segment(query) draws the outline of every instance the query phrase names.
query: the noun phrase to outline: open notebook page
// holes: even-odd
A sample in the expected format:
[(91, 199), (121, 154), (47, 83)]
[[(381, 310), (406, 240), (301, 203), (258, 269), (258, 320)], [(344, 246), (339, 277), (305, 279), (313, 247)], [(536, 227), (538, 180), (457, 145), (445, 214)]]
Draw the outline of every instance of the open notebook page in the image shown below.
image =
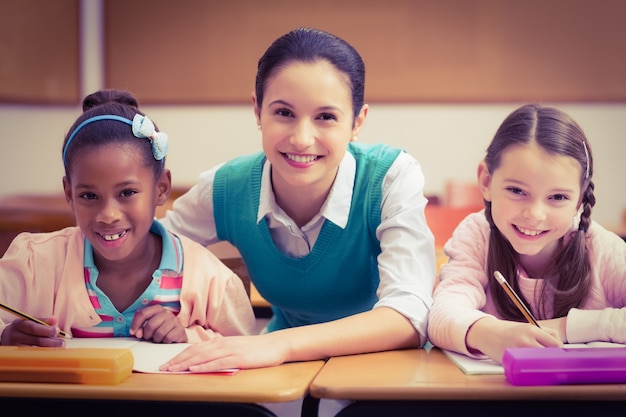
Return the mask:
[(502, 366), (496, 362), (488, 358), (480, 359), (473, 358), (460, 353), (444, 350), (443, 349), (444, 354), (461, 369), (464, 373), (469, 375), (500, 374), (504, 374), (504, 370)]
[[(496, 362), (488, 358), (482, 359), (473, 358), (460, 353), (444, 350), (443, 351), (446, 356), (456, 364), (465, 374), (471, 375), (504, 374), (504, 368)], [(626, 345), (617, 343), (596, 341), (587, 343), (566, 344), (562, 347), (567, 348), (582, 348), (605, 347), (625, 347)]]
[[(117, 338), (74, 338), (66, 340), (66, 348), (125, 348), (130, 349), (133, 354), (134, 362), (133, 371), (144, 373), (160, 373), (171, 374), (172, 372), (159, 371), (159, 367), (192, 344), (186, 343), (164, 344), (153, 343), (148, 341), (143, 341), (133, 338), (115, 337)], [(226, 369), (211, 373), (232, 374), (236, 373), (239, 369)], [(180, 373), (190, 373), (189, 371), (185, 371)]]

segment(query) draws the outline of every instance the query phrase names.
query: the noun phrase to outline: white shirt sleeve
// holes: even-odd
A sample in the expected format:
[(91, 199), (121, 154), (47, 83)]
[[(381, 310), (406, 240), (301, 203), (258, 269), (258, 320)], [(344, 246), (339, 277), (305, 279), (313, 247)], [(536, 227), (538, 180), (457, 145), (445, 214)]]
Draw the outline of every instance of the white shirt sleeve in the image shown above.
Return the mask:
[(594, 341), (601, 341), (619, 343), (626, 343), (626, 245), (620, 237), (613, 233), (608, 231), (593, 221), (588, 231), (587, 246), (591, 263), (591, 279), (589, 293), (583, 305), (579, 308), (573, 308), (568, 313), (566, 321), (566, 336), (568, 343), (584, 343)]
[(173, 210), (167, 210), (164, 218), (160, 219), (167, 229), (175, 233), (183, 235), (188, 237), (204, 246), (218, 242), (217, 233), (214, 218), (213, 193), (213, 184), (216, 171), (221, 167), (221, 164), (201, 174), (197, 183), (193, 186), (184, 194), (176, 199), (173, 203)]
[[(425, 341), (427, 333), (427, 319), (432, 300), (432, 292), (436, 275), (436, 262), (433, 235), (427, 225), (424, 211), (427, 201), (423, 193), (424, 175), (418, 162), (411, 156), (405, 153), (400, 153), (384, 178), (381, 208), (381, 223), (377, 229), (376, 234), (381, 243), (381, 253), (378, 258), (380, 281), (377, 293), (379, 300), (374, 307), (386, 307), (394, 309), (409, 319)], [(213, 206), (213, 182), (218, 166), (201, 174), (197, 184), (174, 202), (173, 209), (168, 211), (162, 221), (165, 226), (173, 232), (182, 234), (204, 245), (218, 242), (215, 225)], [(284, 243), (281, 239), (279, 247), (293, 244), (292, 239), (299, 238), (290, 234), (286, 234), (289, 238)], [(317, 227), (321, 227), (321, 221)]]
[(394, 309), (409, 319), (425, 341), (427, 333), (427, 318), (432, 302), (432, 293), (436, 276), (436, 261), (433, 235), (428, 227), (424, 212), (427, 201), (423, 193), (425, 180), (419, 163), (407, 153), (401, 153), (389, 170), (384, 180), (381, 210), (381, 223), (376, 232), (381, 244), (381, 253), (378, 258), (380, 281), (377, 293), (379, 300), (374, 307), (386, 307)]
[(585, 343), (595, 341), (602, 341), (626, 344), (626, 308), (606, 308), (602, 310), (585, 310), (574, 308), (568, 312), (566, 323), (566, 335), (568, 343)]

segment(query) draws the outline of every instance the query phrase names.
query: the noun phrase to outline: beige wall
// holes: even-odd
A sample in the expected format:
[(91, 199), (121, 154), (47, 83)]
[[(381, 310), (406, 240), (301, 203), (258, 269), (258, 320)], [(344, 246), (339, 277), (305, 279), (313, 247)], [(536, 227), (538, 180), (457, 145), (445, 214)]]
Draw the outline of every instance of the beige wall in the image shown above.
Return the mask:
[[(521, 103), (491, 104), (390, 104), (370, 103), (370, 113), (358, 140), (369, 143), (382, 142), (406, 149), (421, 162), (426, 178), (426, 194), (442, 194), (447, 180), (475, 182), (475, 170), (495, 130), (506, 115)], [(203, 170), (235, 156), (260, 150), (260, 138), (250, 104), (205, 106), (157, 105), (142, 107), (171, 138), (171, 149), (167, 160), (175, 185), (190, 186)], [(0, 156), (0, 197), (17, 193), (47, 193), (60, 192), (62, 175), (61, 146), (66, 131), (80, 112), (79, 106), (47, 106), (0, 104), (0, 125), (2, 134)], [(571, 103), (559, 105), (579, 122), (587, 134), (595, 157), (595, 179), (597, 203), (593, 217), (602, 224), (613, 227), (622, 224), (622, 214), (626, 207), (625, 167), (626, 143), (624, 136), (624, 121), (626, 117), (626, 101), (611, 104)], [(81, 0), (81, 88), (83, 95), (101, 88), (105, 77), (102, 48), (102, 0)]]
[[(485, 105), (392, 105), (372, 104), (366, 124), (359, 137), (359, 141), (369, 143), (382, 142), (404, 148), (421, 162), (426, 178), (426, 192), (430, 194), (442, 193), (446, 180), (474, 181), (476, 166), (483, 156), (487, 145), (500, 122), (519, 104)], [(202, 171), (237, 155), (260, 150), (260, 134), (257, 130), (251, 106), (148, 106), (143, 108), (170, 137), (171, 146), (166, 165), (172, 170), (174, 184), (183, 186), (192, 185)], [(0, 157), (0, 196), (24, 192), (60, 192), (63, 172), (61, 158), (61, 145), (67, 129), (79, 113), (79, 108), (0, 105), (0, 124), (3, 136)], [(623, 126), (626, 115), (626, 104), (569, 104), (559, 106), (567, 111), (581, 124), (590, 141), (595, 160), (595, 178), (597, 202), (593, 217), (604, 225), (611, 226), (621, 224), (623, 211), (626, 207), (625, 167), (626, 145)]]

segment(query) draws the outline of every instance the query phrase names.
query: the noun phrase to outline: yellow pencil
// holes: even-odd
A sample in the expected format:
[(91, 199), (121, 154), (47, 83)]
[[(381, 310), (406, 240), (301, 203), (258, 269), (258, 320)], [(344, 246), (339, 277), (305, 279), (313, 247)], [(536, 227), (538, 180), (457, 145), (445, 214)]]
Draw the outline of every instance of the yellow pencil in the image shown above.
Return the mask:
[[(0, 308), (1, 308), (15, 315), (24, 319), (32, 321), (46, 326), (50, 326), (49, 324), (43, 321), (22, 312), (2, 303), (0, 303)], [(68, 337), (68, 336), (64, 331), (60, 330), (59, 331), (59, 335), (64, 337)]]
[(495, 271), (494, 275), (496, 279), (500, 284), (504, 290), (524, 316), (530, 324), (532, 324), (540, 328), (539, 324), (532, 314), (529, 308), (524, 304), (519, 296), (515, 292), (505, 278), (499, 271)]

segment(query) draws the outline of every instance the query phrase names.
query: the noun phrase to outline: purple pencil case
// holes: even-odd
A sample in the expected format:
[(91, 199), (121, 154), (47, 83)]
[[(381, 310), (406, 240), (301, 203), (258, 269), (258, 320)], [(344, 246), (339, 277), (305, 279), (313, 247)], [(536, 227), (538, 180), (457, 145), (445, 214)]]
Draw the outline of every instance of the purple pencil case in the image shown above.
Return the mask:
[(505, 350), (502, 363), (506, 379), (513, 385), (525, 386), (536, 385), (589, 384), (616, 383), (626, 383), (626, 347), (549, 348), (510, 348)]

